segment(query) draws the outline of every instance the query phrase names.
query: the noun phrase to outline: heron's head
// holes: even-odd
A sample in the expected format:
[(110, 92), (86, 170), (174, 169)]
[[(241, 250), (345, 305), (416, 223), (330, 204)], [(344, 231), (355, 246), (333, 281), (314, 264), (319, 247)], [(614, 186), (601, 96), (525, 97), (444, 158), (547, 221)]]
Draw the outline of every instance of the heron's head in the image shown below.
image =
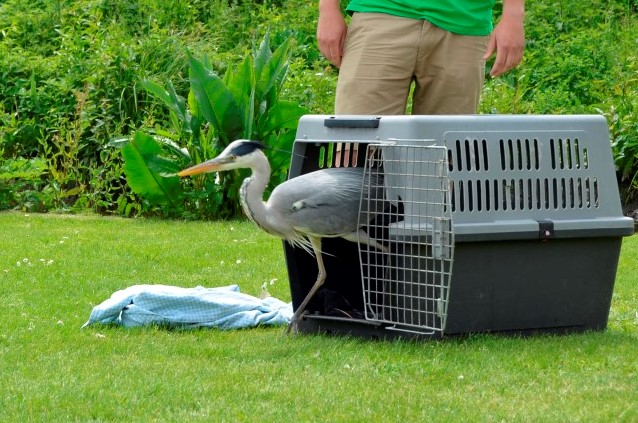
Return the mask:
[(263, 156), (261, 150), (265, 147), (260, 143), (255, 141), (245, 140), (236, 140), (227, 146), (220, 155), (212, 159), (178, 172), (178, 176), (182, 177), (206, 173), (243, 168), (249, 168), (255, 161), (257, 156)]

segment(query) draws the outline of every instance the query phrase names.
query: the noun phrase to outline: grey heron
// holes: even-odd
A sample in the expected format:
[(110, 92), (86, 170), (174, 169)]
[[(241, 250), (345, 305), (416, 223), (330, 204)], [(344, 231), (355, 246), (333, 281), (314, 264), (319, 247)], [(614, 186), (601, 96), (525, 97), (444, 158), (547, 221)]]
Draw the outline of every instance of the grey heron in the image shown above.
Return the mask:
[[(327, 237), (340, 237), (349, 241), (362, 243), (383, 251), (388, 250), (365, 233), (359, 225), (360, 203), (362, 190), (364, 183), (376, 191), (370, 195), (370, 199), (383, 199), (382, 181), (364, 181), (363, 168), (327, 168), (304, 174), (288, 180), (275, 187), (267, 201), (262, 199), (269, 180), (271, 171), (268, 159), (262, 151), (264, 146), (256, 141), (244, 140), (236, 140), (230, 144), (215, 158), (180, 171), (178, 177), (243, 168), (251, 169), (251, 175), (244, 180), (240, 189), (240, 200), (244, 212), (250, 220), (267, 233), (282, 238), (295, 247), (300, 247), (313, 254), (317, 261), (318, 273), (316, 281), (294, 314), (288, 327), (286, 333), (295, 328), (307, 305), (326, 279), (326, 271), (323, 261), (321, 247), (321, 239)], [(374, 204), (376, 210), (384, 206), (378, 204)], [(370, 222), (361, 222), (364, 226)]]

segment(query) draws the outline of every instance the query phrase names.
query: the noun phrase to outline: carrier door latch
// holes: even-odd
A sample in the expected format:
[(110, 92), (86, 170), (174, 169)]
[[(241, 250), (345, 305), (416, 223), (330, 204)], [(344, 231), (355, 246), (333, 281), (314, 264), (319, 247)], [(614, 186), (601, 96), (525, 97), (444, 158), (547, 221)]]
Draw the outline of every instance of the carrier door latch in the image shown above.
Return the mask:
[(541, 221), (537, 221), (537, 222), (539, 226), (539, 239), (543, 240), (550, 239), (554, 238), (554, 222), (549, 220), (543, 220)]

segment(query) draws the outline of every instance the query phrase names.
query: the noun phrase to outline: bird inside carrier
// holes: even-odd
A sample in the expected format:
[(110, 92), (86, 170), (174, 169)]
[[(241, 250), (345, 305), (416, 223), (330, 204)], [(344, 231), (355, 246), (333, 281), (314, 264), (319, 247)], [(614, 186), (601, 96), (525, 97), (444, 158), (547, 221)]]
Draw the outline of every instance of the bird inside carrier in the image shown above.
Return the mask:
[[(374, 188), (362, 194), (362, 201), (370, 202), (362, 205), (362, 221), (371, 222), (367, 229), (369, 234), (389, 249), (384, 255), (370, 249), (360, 249), (364, 298), (365, 318), (370, 321), (388, 324), (388, 328), (423, 333), (441, 332), (445, 328), (445, 324), (454, 253), (454, 239), (449, 190), (447, 151), (445, 147), (434, 145), (400, 145), (389, 142), (381, 144), (368, 146), (368, 158), (365, 169), (367, 175), (383, 177), (386, 197), (394, 207), (387, 207), (383, 210), (374, 210), (372, 204), (384, 204), (378, 199), (373, 198)], [(375, 213), (376, 218), (367, 214)]]

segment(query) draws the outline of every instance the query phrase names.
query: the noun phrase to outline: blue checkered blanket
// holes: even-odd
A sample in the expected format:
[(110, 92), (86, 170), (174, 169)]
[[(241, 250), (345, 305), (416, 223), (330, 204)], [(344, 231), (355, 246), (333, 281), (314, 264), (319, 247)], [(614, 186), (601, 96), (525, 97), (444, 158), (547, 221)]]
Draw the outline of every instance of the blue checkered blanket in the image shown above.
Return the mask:
[(267, 325), (281, 325), (288, 324), (293, 314), (292, 305), (272, 297), (261, 299), (241, 293), (237, 285), (212, 288), (197, 287), (193, 288), (185, 288), (162, 285), (136, 285), (113, 293), (109, 299), (94, 307), (88, 320), (83, 327), (98, 323), (120, 325), (126, 327), (143, 326), (153, 324), (174, 328), (216, 327), (223, 329), (235, 329)]

